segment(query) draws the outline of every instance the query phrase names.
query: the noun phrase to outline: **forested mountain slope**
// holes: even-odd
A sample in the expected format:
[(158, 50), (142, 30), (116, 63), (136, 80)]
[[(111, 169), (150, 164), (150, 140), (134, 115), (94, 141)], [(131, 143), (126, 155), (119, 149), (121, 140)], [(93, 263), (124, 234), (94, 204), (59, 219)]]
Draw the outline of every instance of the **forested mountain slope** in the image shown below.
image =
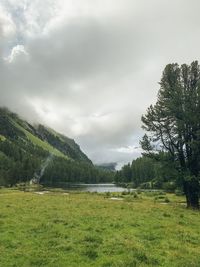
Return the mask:
[(0, 108), (0, 185), (13, 185), (19, 182), (24, 182), (29, 181), (34, 177), (35, 173), (40, 173), (45, 160), (51, 155), (52, 160), (45, 169), (45, 173), (42, 173), (43, 182), (50, 184), (62, 182), (98, 182), (102, 180), (102, 176), (100, 179), (100, 171), (95, 168), (92, 163), (75, 142), (75, 141), (57, 132), (42, 125), (38, 125), (34, 126), (19, 117), (18, 115), (11, 112), (5, 108)]

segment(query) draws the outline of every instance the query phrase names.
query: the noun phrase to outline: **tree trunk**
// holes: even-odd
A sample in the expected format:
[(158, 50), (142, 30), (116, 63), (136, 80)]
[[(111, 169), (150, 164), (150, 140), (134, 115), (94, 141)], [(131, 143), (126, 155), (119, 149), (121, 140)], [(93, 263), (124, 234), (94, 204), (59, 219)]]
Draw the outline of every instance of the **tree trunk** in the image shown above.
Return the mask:
[(187, 208), (199, 209), (200, 208), (199, 203), (199, 183), (197, 179), (193, 178), (192, 177), (190, 181), (184, 181), (184, 192), (186, 196)]

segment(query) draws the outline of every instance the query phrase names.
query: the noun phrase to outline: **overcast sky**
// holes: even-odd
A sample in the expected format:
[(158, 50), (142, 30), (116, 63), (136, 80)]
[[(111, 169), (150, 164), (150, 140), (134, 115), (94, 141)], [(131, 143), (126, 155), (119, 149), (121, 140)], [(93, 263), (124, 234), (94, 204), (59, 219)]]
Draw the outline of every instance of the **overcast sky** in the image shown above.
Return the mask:
[(166, 64), (176, 62), (181, 63), (189, 63), (194, 60), (199, 60), (200, 54), (200, 0), (49, 0), (0, 0), (0, 106), (6, 106), (19, 113), (33, 122), (41, 122), (75, 139), (80, 145), (84, 152), (96, 163), (115, 161), (119, 163), (130, 161), (140, 155), (139, 140), (143, 134), (141, 127), (141, 116), (150, 104), (155, 102), (162, 72)]

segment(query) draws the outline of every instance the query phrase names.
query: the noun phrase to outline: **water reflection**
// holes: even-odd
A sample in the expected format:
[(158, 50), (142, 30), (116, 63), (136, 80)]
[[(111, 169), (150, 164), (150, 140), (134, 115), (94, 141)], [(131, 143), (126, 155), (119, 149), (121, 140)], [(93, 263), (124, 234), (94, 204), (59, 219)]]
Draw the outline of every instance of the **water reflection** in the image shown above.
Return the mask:
[(74, 191), (91, 192), (96, 192), (100, 193), (109, 192), (120, 192), (127, 191), (127, 189), (122, 187), (119, 187), (114, 184), (68, 184), (65, 188), (70, 191), (70, 190), (72, 191), (76, 190)]

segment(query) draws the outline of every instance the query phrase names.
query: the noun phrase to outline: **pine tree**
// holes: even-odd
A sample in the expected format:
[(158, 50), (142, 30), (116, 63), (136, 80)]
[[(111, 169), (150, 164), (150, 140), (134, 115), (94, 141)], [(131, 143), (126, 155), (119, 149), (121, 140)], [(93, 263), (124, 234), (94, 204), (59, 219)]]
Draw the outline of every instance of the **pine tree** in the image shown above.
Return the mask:
[(156, 104), (149, 107), (147, 111), (146, 115), (142, 116), (143, 127), (149, 134), (145, 136), (141, 142), (143, 148), (148, 155), (160, 151), (168, 151), (175, 162), (176, 162), (182, 179), (182, 184), (186, 197), (188, 207), (199, 208), (199, 194), (200, 188), (199, 184), (200, 164), (200, 68), (196, 60), (189, 65), (184, 64), (180, 66), (177, 64), (170, 64), (165, 67), (160, 84), (160, 88)]

